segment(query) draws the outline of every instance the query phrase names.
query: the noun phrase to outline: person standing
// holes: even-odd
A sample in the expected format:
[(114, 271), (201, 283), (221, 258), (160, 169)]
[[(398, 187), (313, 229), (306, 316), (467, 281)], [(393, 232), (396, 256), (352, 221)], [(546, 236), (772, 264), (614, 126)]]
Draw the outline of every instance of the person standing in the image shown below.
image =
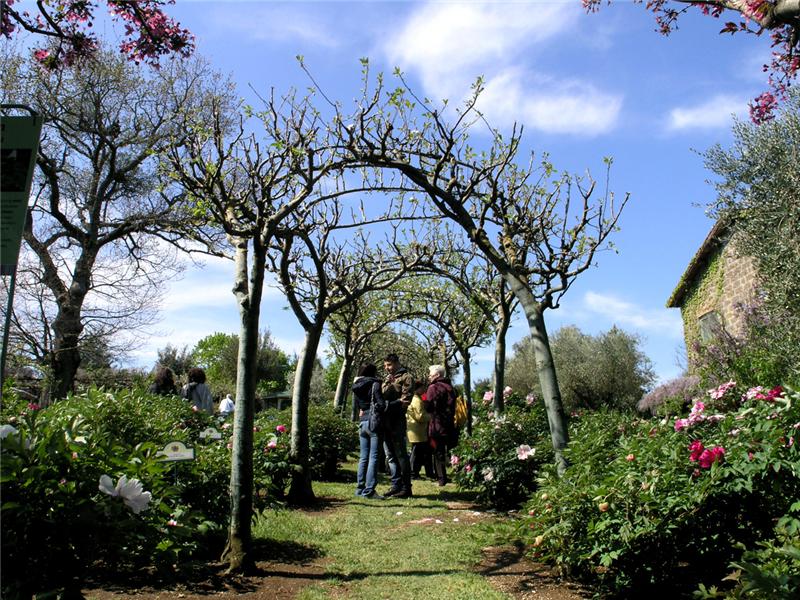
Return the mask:
[(187, 374), (188, 382), (181, 390), (181, 396), (185, 398), (191, 402), (195, 410), (213, 414), (213, 399), (209, 388), (206, 384), (206, 375), (203, 369), (195, 367), (189, 370)]
[(412, 496), (411, 471), (406, 442), (407, 434), (406, 412), (411, 403), (413, 395), (414, 380), (411, 374), (401, 365), (397, 354), (391, 353), (384, 358), (384, 368), (387, 374), (382, 385), (383, 398), (387, 401), (384, 448), (388, 460), (391, 480), (391, 487), (385, 496), (391, 496), (399, 498), (407, 498)]
[(428, 426), (428, 432), (429, 442), (433, 452), (433, 462), (439, 486), (444, 486), (447, 482), (447, 448), (454, 436), (454, 421), (456, 398), (454, 390), (450, 382), (446, 377), (446, 372), (444, 367), (440, 365), (431, 365), (429, 369), (429, 384), (426, 394), (425, 409), (431, 416)]
[(427, 478), (433, 478), (433, 473), (427, 428), (430, 417), (423, 405), (423, 398), (427, 385), (421, 381), (416, 381), (413, 398), (406, 415), (408, 440), (411, 446), (410, 465), (412, 477), (418, 478), (423, 467)]
[(174, 375), (171, 369), (162, 366), (156, 371), (153, 382), (148, 389), (149, 393), (166, 396), (167, 395), (177, 395), (177, 388), (174, 379)]
[(381, 381), (377, 376), (377, 369), (375, 365), (370, 363), (363, 363), (360, 368), (352, 386), (355, 403), (358, 409), (360, 452), (357, 475), (357, 482), (356, 495), (372, 499), (384, 499), (375, 490), (377, 482), (377, 466), (381, 435), (379, 430), (374, 431), (370, 428), (369, 417), (374, 405), (379, 415), (385, 411), (385, 403), (381, 393)]
[(218, 409), (221, 416), (226, 417), (235, 411), (235, 404), (232, 398), (231, 394), (226, 394), (225, 398), (221, 401)]

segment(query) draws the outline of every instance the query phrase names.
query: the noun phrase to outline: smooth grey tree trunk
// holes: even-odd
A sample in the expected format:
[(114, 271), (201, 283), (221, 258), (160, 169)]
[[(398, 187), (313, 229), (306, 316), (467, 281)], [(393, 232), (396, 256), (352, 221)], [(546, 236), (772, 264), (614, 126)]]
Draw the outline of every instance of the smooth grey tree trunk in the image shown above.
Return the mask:
[(263, 286), (266, 249), (258, 243), (253, 250), (253, 262), (248, 286), (248, 245), (245, 239), (237, 244), (235, 284), (234, 290), (239, 306), (240, 324), (234, 421), (230, 487), (231, 507), (228, 543), (223, 558), (229, 563), (228, 573), (245, 573), (251, 571), (256, 567), (252, 552), (251, 524), (253, 513), (253, 434), (260, 307)]
[(502, 311), (495, 332), (495, 359), (494, 363), (493, 390), (494, 394), (493, 405), (494, 410), (497, 415), (501, 414), (505, 408), (505, 399), (503, 394), (504, 386), (504, 376), (506, 361), (506, 335), (510, 324), (511, 316), (510, 311)]
[(353, 362), (352, 358), (346, 353), (343, 358), (334, 398), (334, 409), (337, 414), (345, 415), (350, 382), (352, 378), (352, 368)]
[(464, 398), (467, 404), (467, 410), (468, 416), (466, 426), (467, 435), (472, 435), (472, 396), (471, 377), (470, 354), (468, 349), (464, 349), (462, 352), (463, 364), (463, 378)]
[(539, 303), (528, 288), (512, 275), (503, 275), (519, 301), (525, 315), (533, 341), (534, 354), (536, 361), (536, 366), (548, 418), (552, 444), (554, 449), (556, 466), (559, 475), (563, 475), (568, 465), (563, 453), (569, 441), (568, 430), (552, 354), (543, 314), (545, 307)]
[(288, 497), (289, 502), (296, 505), (305, 505), (311, 503), (315, 498), (312, 486), (309, 462), (309, 436), (308, 417), (309, 395), (315, 360), (323, 329), (323, 324), (314, 324), (306, 331), (304, 347), (299, 357), (295, 375), (292, 402), (291, 459), (294, 468)]

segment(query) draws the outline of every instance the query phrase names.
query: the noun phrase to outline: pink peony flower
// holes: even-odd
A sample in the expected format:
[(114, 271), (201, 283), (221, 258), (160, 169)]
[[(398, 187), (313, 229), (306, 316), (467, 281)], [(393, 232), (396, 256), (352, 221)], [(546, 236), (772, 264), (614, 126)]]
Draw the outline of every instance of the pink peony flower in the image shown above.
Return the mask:
[(473, 469), (473, 468), (471, 464), (467, 464), (464, 469), (466, 471), (464, 472), (471, 473)]
[(531, 405), (535, 403), (537, 398), (535, 394), (531, 393), (529, 393), (526, 397), (526, 404)]
[(687, 427), (688, 427), (688, 419), (676, 419), (674, 427), (675, 431), (678, 432)]
[(266, 444), (266, 448), (269, 449), (273, 449), (277, 448), (277, 444), (276, 440), (271, 440)]
[(450, 461), (450, 462), (452, 466), (456, 466), (459, 464), (460, 460), (458, 456), (456, 455), (452, 455)]
[(484, 394), (483, 399), (484, 403), (489, 403), (493, 401), (494, 399), (494, 395), (492, 391), (486, 391)]
[(510, 386), (506, 386), (503, 391), (503, 396), (504, 398), (508, 398), (513, 392), (513, 390)]
[(167, 525), (171, 527), (175, 527), (178, 526), (178, 522), (176, 520), (172, 519), (171, 519), (167, 521)]
[(628, 454), (626, 457), (626, 461), (634, 461), (635, 459), (635, 458), (634, 454)]
[(287, 430), (286, 426), (282, 425), (278, 425), (276, 428), (277, 433), (281, 434), (286, 432)]
[(41, 409), (42, 408), (40, 404), (36, 403), (28, 403), (28, 410), (33, 411), (37, 411)]

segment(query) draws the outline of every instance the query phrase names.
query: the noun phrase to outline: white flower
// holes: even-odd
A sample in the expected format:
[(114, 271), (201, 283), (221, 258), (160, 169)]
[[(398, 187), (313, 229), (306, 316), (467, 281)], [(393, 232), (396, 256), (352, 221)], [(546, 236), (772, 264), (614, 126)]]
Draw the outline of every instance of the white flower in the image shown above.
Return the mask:
[(528, 444), (521, 444), (517, 449), (517, 458), (520, 460), (526, 460), (531, 457), (535, 454), (535, 447), (533, 450)]
[(492, 481), (494, 478), (494, 474), (495, 476), (493, 469), (490, 467), (484, 467), (481, 472), (484, 478), (484, 481)]
[(127, 476), (120, 477), (115, 487), (111, 478), (107, 475), (101, 475), (99, 482), (99, 490), (113, 497), (118, 497), (122, 498), (125, 504), (136, 514), (146, 509), (152, 497), (150, 492), (143, 491), (143, 484), (136, 478), (128, 480)]
[(0, 439), (5, 439), (8, 435), (13, 434), (18, 434), (18, 430), (11, 425), (5, 424), (0, 427)]

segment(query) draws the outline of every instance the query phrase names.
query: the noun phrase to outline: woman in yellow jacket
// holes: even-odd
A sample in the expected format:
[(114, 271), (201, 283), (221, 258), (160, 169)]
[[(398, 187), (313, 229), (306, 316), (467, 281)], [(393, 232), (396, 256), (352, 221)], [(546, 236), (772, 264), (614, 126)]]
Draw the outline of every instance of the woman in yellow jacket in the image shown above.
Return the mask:
[(424, 408), (422, 397), (426, 389), (425, 382), (417, 381), (415, 385), (414, 394), (406, 414), (408, 440), (411, 446), (410, 464), (412, 476), (418, 479), (423, 466), (427, 477), (434, 478), (427, 432), (430, 416)]

